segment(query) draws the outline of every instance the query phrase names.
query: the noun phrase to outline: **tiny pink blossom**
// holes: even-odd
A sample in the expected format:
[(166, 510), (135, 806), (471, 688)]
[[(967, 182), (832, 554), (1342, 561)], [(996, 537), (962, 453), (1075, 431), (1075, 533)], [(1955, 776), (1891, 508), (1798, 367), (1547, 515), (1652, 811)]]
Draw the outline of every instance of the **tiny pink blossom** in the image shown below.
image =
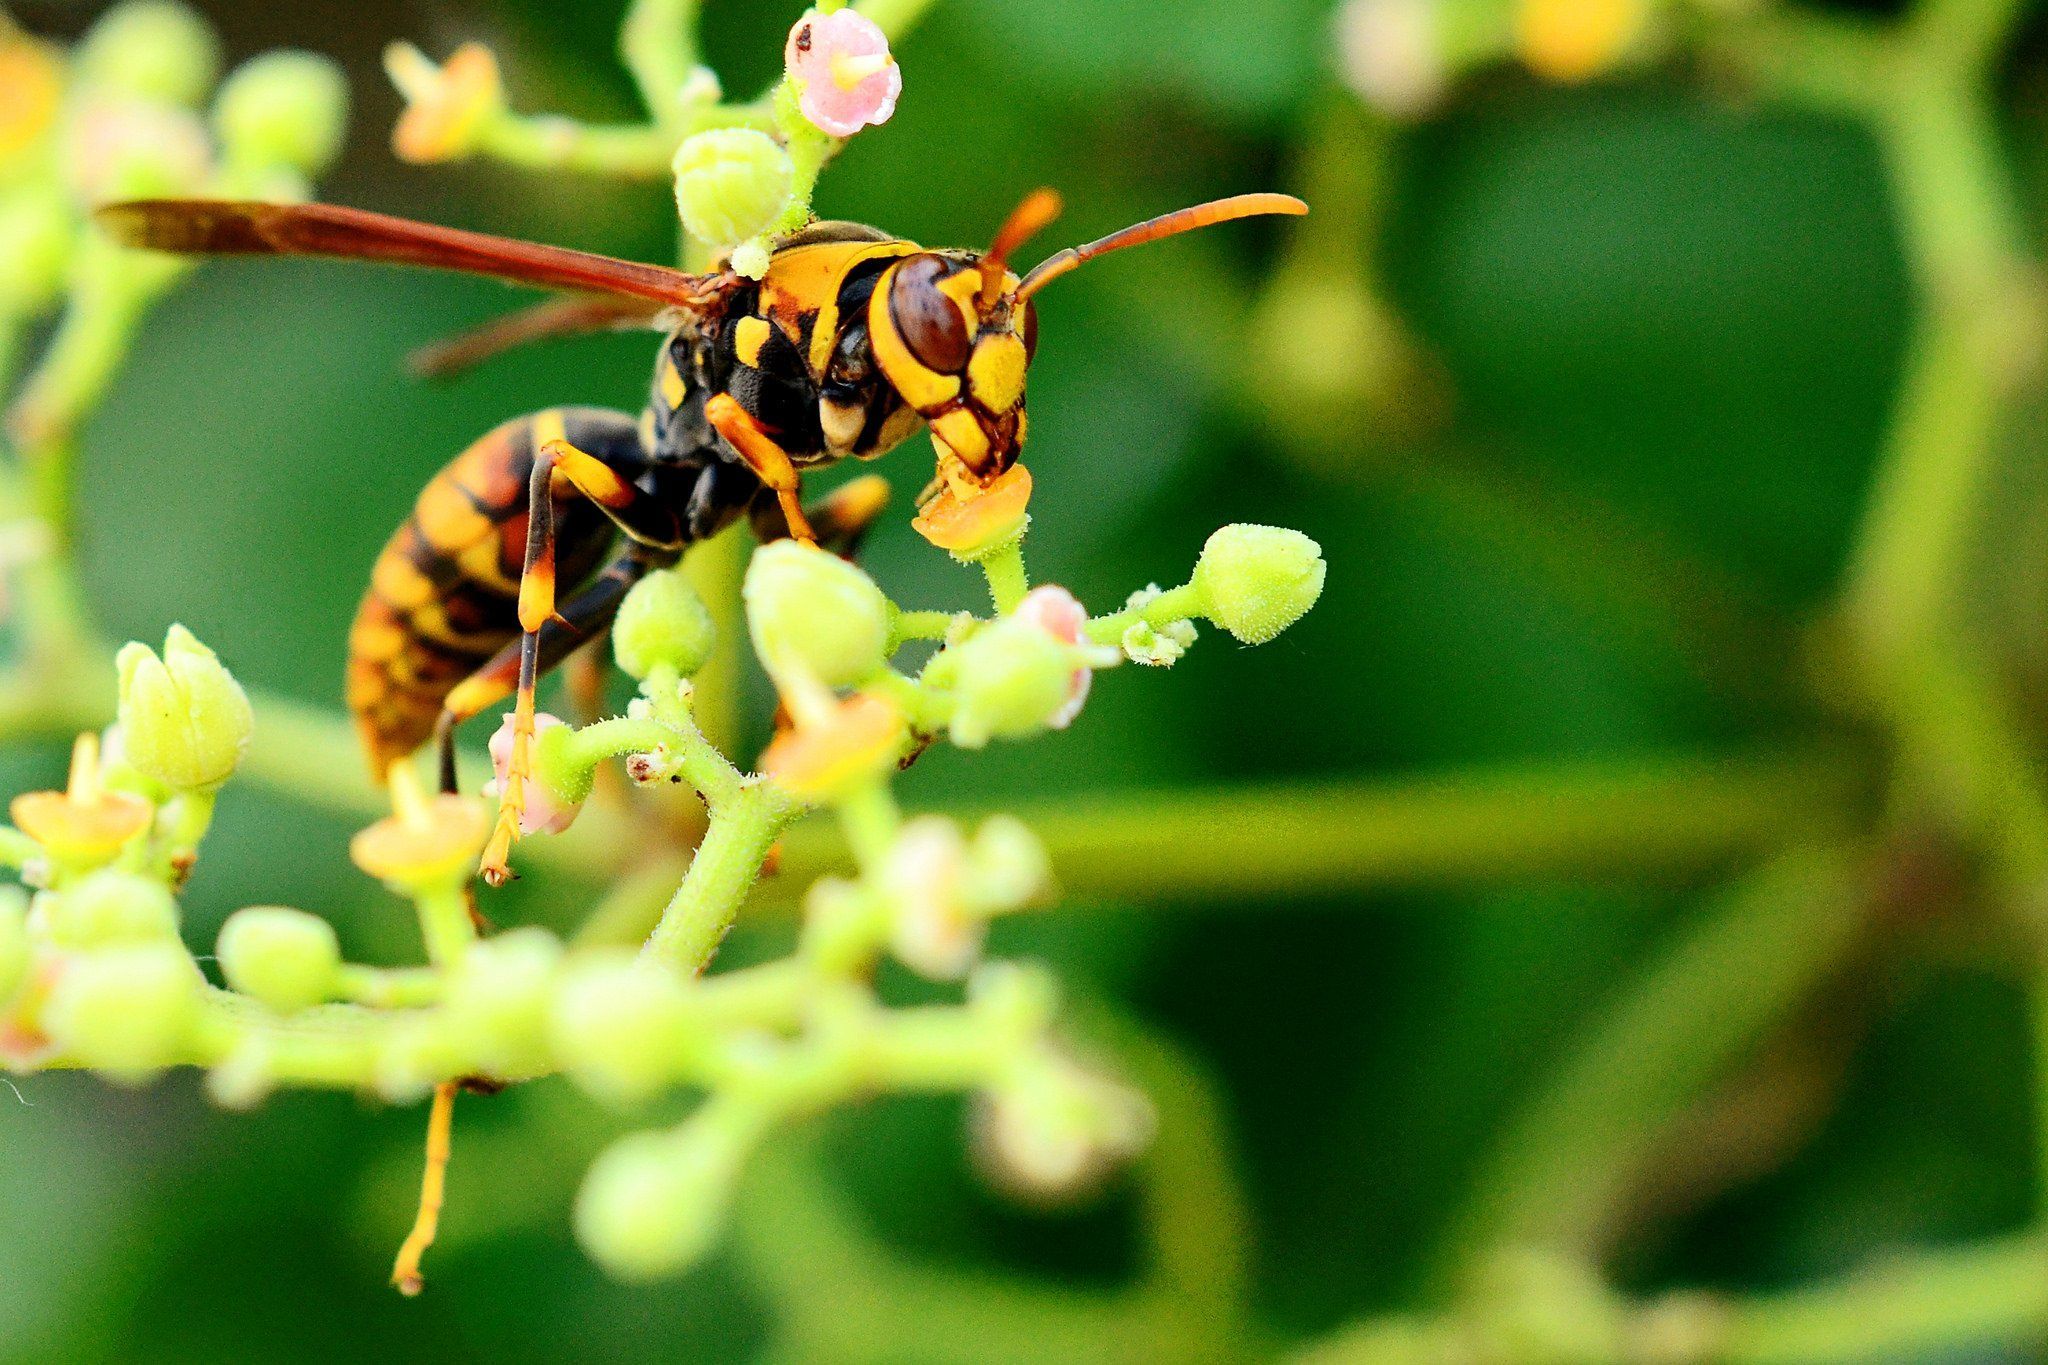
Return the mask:
[(888, 38), (874, 22), (850, 8), (824, 15), (808, 14), (792, 28), (785, 52), (786, 69), (798, 92), (801, 112), (813, 125), (836, 137), (849, 137), (865, 126), (882, 124), (892, 116), (902, 88), (901, 71), (889, 51)]
[(944, 819), (927, 816), (906, 824), (889, 856), (885, 876), (897, 908), (891, 943), (898, 959), (918, 973), (932, 980), (955, 980), (964, 977), (977, 958), (986, 934), (985, 920), (971, 912), (965, 899), (968, 851), (956, 827)]
[[(555, 798), (537, 776), (529, 775), (524, 785), (520, 826), (522, 836), (559, 833), (571, 826), (582, 808), (582, 803), (563, 803)], [(509, 770), (514, 742), (515, 717), (509, 712), (488, 744), (496, 778), (484, 788), (484, 795), (494, 797), (502, 793)], [(566, 724), (549, 713), (535, 713), (535, 736), (548, 729)]]
[[(1063, 643), (1077, 646), (1083, 643), (1082, 631), (1088, 618), (1085, 607), (1064, 587), (1048, 584), (1031, 590), (1015, 609), (1016, 618), (1038, 627)], [(1051, 728), (1064, 729), (1078, 716), (1088, 695), (1092, 681), (1092, 671), (1084, 666), (1073, 673), (1067, 702), (1047, 722)]]

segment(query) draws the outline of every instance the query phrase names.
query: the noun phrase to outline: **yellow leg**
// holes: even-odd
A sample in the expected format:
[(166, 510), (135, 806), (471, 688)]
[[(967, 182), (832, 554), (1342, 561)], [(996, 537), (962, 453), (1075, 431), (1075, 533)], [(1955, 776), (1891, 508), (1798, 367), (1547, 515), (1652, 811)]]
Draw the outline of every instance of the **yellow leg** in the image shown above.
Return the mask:
[(789, 456), (731, 394), (720, 393), (707, 400), (705, 416), (777, 498), (793, 538), (806, 545), (816, 545), (816, 538), (802, 507), (800, 479)]
[(391, 1283), (407, 1296), (417, 1296), (425, 1286), (420, 1262), (435, 1239), (445, 1193), (446, 1175), (451, 1153), (453, 1105), (459, 1083), (446, 1081), (435, 1089), (430, 1114), (426, 1145), (426, 1162), (415, 1223), (395, 1259)]

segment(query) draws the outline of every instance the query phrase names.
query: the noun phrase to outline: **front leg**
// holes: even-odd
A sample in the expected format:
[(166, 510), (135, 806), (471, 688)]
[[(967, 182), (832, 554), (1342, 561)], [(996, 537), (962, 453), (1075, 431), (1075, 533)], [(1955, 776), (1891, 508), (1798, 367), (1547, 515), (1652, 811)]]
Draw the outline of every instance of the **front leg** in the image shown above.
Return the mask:
[(816, 538), (802, 508), (800, 478), (790, 457), (756, 419), (730, 393), (714, 394), (705, 404), (705, 417), (770, 491), (774, 493), (793, 538), (806, 545), (815, 545)]

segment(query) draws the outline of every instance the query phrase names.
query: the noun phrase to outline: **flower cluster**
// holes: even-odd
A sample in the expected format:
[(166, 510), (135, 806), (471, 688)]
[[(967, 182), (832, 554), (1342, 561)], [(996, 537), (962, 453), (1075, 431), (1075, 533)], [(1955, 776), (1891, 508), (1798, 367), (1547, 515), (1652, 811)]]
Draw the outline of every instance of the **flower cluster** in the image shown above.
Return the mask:
[[(1153, 1123), (1146, 1101), (1082, 1060), (1055, 1032), (1057, 992), (1044, 970), (985, 957), (990, 922), (1051, 898), (1053, 870), (1038, 840), (1017, 820), (994, 816), (971, 830), (936, 814), (905, 818), (889, 790), (899, 763), (939, 738), (970, 748), (1066, 725), (1077, 717), (1094, 671), (1128, 660), (1169, 663), (1204, 619), (1248, 643), (1272, 639), (1313, 605), (1325, 574), (1318, 547), (1294, 531), (1232, 525), (1210, 538), (1189, 581), (1094, 620), (1058, 586), (1022, 591), (1021, 532), (984, 565), (997, 613), (903, 611), (850, 562), (787, 540), (759, 549), (745, 578), (746, 615), (755, 650), (781, 690), (792, 722), (751, 774), (732, 764), (696, 725), (691, 677), (711, 653), (711, 617), (678, 570), (637, 585), (621, 612), (613, 651), (640, 691), (625, 715), (579, 727), (551, 722), (537, 736), (536, 835), (568, 825), (611, 760), (642, 784), (687, 782), (706, 803), (710, 827), (661, 920), (640, 949), (571, 949), (539, 928), (481, 936), (468, 897), (491, 812), (477, 796), (425, 794), (410, 768), (394, 770), (391, 814), (355, 836), (352, 860), (417, 909), (425, 964), (383, 967), (346, 962), (330, 924), (300, 909), (257, 905), (230, 916), (214, 949), (222, 983), (213, 985), (181, 938), (177, 893), (257, 722), (247, 697), (217, 656), (177, 626), (159, 653), (136, 643), (120, 652), (118, 724), (79, 738), (66, 789), (17, 796), (0, 848), (28, 891), (0, 898), (0, 1059), (16, 1071), (82, 1066), (129, 1084), (176, 1065), (203, 1066), (220, 1103), (250, 1106), (279, 1086), (341, 1086), (408, 1103), (464, 1082), (502, 1085), (560, 1072), (601, 1101), (627, 1107), (679, 1087), (700, 1097), (680, 1126), (626, 1136), (595, 1162), (576, 1205), (576, 1229), (591, 1254), (621, 1277), (646, 1278), (689, 1265), (716, 1237), (748, 1153), (787, 1121), (878, 1091), (971, 1092), (979, 1150), (1006, 1185), (1047, 1194), (1090, 1183), (1142, 1145)], [(815, 810), (837, 818), (852, 856), (849, 872), (811, 885), (794, 953), (786, 959), (726, 972), (705, 970), (783, 831)], [(891, 1006), (876, 983), (884, 958), (933, 981), (965, 983), (959, 1005)], [(937, 642), (917, 673), (897, 671), (894, 656), (914, 641)], [(398, 1272), (403, 1287), (418, 1288), (416, 1248)]]
[(716, 74), (698, 62), (690, 26), (658, 0), (640, 0), (626, 18), (622, 48), (649, 112), (645, 124), (597, 126), (554, 115), (526, 116), (511, 109), (497, 57), (483, 44), (465, 43), (439, 64), (411, 44), (395, 44), (386, 55), (387, 72), (407, 103), (393, 134), (393, 149), (404, 160), (429, 164), (483, 155), (523, 166), (558, 166), (651, 178), (664, 173), (672, 178), (681, 223), (698, 250), (754, 278), (765, 271), (773, 239), (806, 222), (819, 173), (847, 137), (891, 118), (904, 85), (891, 49), (891, 33), (913, 20), (923, 4), (890, 4), (881, 23), (867, 14), (879, 6), (824, 0), (794, 22), (785, 41), (783, 77), (770, 91), (749, 102), (727, 102)]

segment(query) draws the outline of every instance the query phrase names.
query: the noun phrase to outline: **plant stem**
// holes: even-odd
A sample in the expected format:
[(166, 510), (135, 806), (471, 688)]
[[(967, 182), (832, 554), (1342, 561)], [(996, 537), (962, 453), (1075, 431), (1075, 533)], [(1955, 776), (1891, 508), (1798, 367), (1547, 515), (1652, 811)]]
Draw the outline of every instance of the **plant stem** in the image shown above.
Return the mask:
[(713, 811), (707, 831), (683, 879), (641, 951), (646, 958), (666, 964), (685, 976), (701, 974), (738, 914), (779, 834), (797, 812), (771, 788), (760, 784), (744, 787), (732, 799)]
[(699, 64), (697, 33), (700, 0), (634, 0), (622, 21), (619, 36), (620, 59), (633, 77), (645, 107), (657, 125), (674, 130), (684, 112), (678, 97)]
[(1494, 1249), (1538, 1245), (1577, 1255), (1592, 1251), (1667, 1126), (1767, 1032), (1800, 1004), (1837, 964), (1865, 921), (1865, 904), (1852, 856), (1840, 848), (1813, 846), (1782, 854), (1740, 883), (1642, 980), (1609, 1007), (1505, 1130), (1445, 1243), (1445, 1262), (1461, 1283)]
[(975, 561), (986, 577), (995, 610), (998, 615), (1007, 615), (1016, 609), (1028, 590), (1029, 584), (1020, 535)]

